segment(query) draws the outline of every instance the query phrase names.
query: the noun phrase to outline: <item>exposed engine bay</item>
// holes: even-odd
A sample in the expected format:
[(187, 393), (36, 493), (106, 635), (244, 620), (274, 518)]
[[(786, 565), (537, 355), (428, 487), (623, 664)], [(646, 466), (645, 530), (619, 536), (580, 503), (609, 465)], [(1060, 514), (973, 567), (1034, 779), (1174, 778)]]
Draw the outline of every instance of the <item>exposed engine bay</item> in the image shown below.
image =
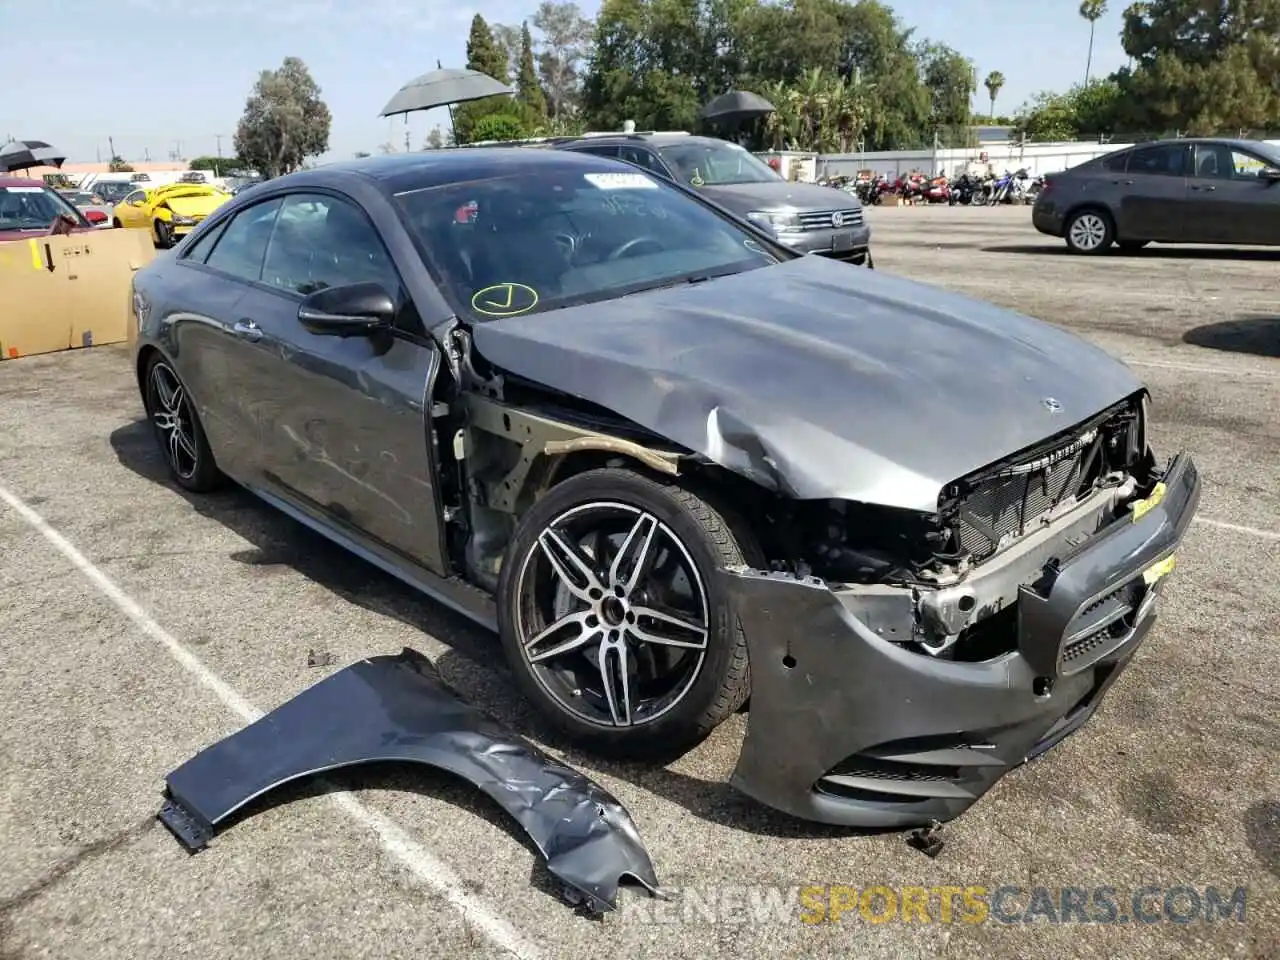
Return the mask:
[(790, 499), (765, 489), (608, 412), (494, 370), (481, 377), (472, 367), (463, 376), (472, 383), (488, 383), (488, 398), (474, 400), (464, 421), (439, 451), (458, 481), (445, 496), (453, 553), (473, 583), (489, 589), (496, 585), (501, 556), (524, 507), (559, 478), (594, 465), (630, 463), (716, 487), (758, 541), (772, 571), (822, 579), (883, 637), (934, 657), (981, 662), (1006, 652), (1016, 644), (1015, 609), (1019, 587), (1036, 582), (1050, 563), (1106, 526), (1152, 486), (1154, 466), (1145, 437), (1146, 393), (1141, 393), (1037, 445), (953, 482), (942, 491), (935, 514), (847, 501)]

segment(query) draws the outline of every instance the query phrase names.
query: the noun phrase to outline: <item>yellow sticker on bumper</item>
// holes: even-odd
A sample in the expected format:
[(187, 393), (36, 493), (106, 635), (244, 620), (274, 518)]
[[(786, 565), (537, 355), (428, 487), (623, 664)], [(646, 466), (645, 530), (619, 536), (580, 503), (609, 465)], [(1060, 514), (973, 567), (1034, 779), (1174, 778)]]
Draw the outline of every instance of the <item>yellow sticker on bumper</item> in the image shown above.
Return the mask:
[(1161, 503), (1166, 493), (1167, 489), (1163, 482), (1159, 482), (1155, 486), (1150, 496), (1142, 500), (1136, 501), (1131, 505), (1133, 522), (1137, 522), (1151, 510)]
[(1143, 580), (1145, 584), (1149, 586), (1154, 584), (1160, 579), (1174, 570), (1176, 566), (1176, 559), (1175, 555), (1170, 555), (1169, 557), (1150, 566), (1143, 573)]

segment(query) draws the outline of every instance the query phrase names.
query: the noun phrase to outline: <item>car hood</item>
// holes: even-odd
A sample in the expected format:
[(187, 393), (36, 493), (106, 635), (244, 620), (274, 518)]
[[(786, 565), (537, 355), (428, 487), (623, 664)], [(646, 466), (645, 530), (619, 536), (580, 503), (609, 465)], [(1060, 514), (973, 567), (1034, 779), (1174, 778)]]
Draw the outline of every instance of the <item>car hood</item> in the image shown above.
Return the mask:
[(473, 345), (486, 360), (515, 375), (598, 405), (762, 485), (799, 499), (843, 499), (932, 512), (945, 485), (1057, 434), (1143, 389), (1128, 368), (1101, 350), (1064, 330), (962, 295), (817, 257), (802, 257), (739, 275), (596, 303), (477, 324), (473, 331)]
[(857, 198), (843, 191), (816, 185), (779, 180), (775, 182), (703, 186), (697, 190), (714, 201), (740, 214), (755, 211), (793, 208), (797, 210), (842, 210), (859, 209), (861, 205)]

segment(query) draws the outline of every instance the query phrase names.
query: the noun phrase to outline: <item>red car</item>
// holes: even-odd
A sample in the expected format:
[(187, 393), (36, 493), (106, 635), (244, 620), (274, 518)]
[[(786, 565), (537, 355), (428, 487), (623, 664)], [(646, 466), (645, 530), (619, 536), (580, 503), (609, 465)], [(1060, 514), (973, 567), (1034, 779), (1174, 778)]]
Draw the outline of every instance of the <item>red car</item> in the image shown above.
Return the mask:
[[(84, 214), (54, 190), (37, 180), (0, 176), (0, 242), (15, 240), (64, 232), (84, 232), (92, 230), (107, 218), (100, 210)], [(62, 220), (61, 229), (55, 229)]]

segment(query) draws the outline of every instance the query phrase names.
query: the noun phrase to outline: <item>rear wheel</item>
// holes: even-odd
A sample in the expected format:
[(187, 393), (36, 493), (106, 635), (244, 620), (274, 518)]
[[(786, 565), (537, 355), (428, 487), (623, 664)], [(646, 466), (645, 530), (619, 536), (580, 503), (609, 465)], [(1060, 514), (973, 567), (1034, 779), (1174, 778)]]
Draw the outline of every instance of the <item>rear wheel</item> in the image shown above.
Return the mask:
[(1067, 245), (1073, 253), (1092, 255), (1102, 253), (1110, 247), (1114, 239), (1114, 228), (1109, 215), (1100, 210), (1088, 209), (1072, 214), (1066, 225), (1065, 236)]
[(144, 383), (144, 405), (158, 444), (173, 480), (191, 492), (209, 492), (222, 484), (223, 476), (217, 467), (192, 401), (176, 372), (163, 356), (155, 354), (147, 365)]
[(172, 246), (173, 241), (171, 229), (168, 224), (161, 220), (154, 221), (155, 244), (158, 249), (167, 249)]
[(503, 564), (498, 594), (501, 636), (508, 659), (522, 691), (554, 725), (575, 740), (620, 756), (671, 754), (691, 747), (742, 705), (748, 695), (749, 677), (746, 643), (719, 579), (717, 568), (746, 562), (756, 549), (735, 535), (726, 516), (702, 498), (676, 484), (623, 469), (606, 468), (578, 474), (555, 487), (523, 516)]

